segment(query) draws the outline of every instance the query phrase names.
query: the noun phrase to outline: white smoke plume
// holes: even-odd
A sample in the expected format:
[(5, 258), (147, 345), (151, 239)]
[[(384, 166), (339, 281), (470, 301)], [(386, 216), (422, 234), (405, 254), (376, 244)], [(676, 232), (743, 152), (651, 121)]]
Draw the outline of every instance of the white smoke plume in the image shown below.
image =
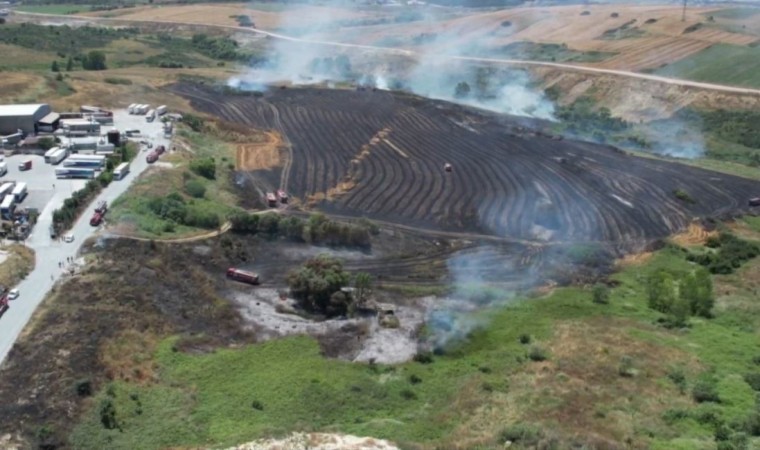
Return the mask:
[[(261, 67), (252, 68), (229, 82), (231, 86), (246, 89), (264, 90), (266, 85), (283, 82), (298, 85), (343, 81), (373, 86), (379, 89), (403, 89), (424, 97), (449, 101), (501, 113), (551, 119), (553, 114), (553, 105), (540, 90), (532, 88), (528, 73), (521, 70), (501, 70), (489, 72), (488, 86), (484, 86), (481, 72), (476, 71), (470, 63), (449, 58), (473, 53), (477, 50), (478, 55), (483, 55), (483, 49), (464, 42), (453, 34), (425, 35), (424, 45), (415, 46), (413, 37), (399, 40), (398, 44), (414, 46), (414, 50), (393, 49), (360, 45), (355, 48), (342, 48), (327, 43), (356, 44), (350, 40), (354, 34), (346, 31), (328, 8), (309, 8), (308, 26), (304, 26), (303, 7), (294, 6), (284, 12), (282, 21), (278, 27), (278, 34), (300, 38), (296, 40), (273, 38), (270, 46), (269, 63)], [(439, 20), (433, 8), (412, 11), (416, 22), (424, 23)], [(457, 86), (461, 83), (471, 85), (472, 95), (457, 95)], [(404, 54), (412, 63), (403, 65), (388, 63), (391, 59)], [(407, 10), (397, 16), (411, 13)], [(359, 16), (360, 10), (355, 8), (355, 13)]]

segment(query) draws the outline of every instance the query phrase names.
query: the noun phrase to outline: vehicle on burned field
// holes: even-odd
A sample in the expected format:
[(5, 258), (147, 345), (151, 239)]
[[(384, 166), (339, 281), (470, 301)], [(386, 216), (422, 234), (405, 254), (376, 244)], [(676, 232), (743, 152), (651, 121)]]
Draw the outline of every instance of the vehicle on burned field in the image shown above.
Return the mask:
[(234, 268), (229, 268), (226, 273), (227, 278), (238, 281), (254, 285), (259, 285), (259, 276), (255, 273)]

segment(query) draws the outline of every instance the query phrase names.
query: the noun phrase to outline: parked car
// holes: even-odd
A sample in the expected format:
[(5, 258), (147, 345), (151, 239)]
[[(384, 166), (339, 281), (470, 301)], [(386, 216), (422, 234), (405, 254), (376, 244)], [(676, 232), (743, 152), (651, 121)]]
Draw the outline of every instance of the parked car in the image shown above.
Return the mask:
[(72, 234), (68, 234), (63, 237), (64, 242), (69, 243), (73, 242), (74, 241), (74, 237)]
[(8, 294), (8, 298), (11, 300), (14, 300), (19, 297), (20, 293), (18, 289), (14, 288), (15, 289), (11, 289)]

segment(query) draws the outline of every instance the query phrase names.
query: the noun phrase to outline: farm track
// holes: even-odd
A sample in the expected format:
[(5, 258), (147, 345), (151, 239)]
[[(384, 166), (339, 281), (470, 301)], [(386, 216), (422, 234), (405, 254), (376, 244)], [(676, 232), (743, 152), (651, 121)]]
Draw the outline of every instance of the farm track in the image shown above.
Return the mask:
[[(179, 83), (168, 88), (176, 94), (187, 97), (196, 109), (220, 116), (226, 120), (260, 128), (277, 128), (291, 143), (287, 183), (281, 186), (301, 200), (314, 199), (314, 206), (328, 213), (348, 217), (362, 217), (415, 230), (445, 233), (452, 238), (480, 240), (489, 237), (498, 242), (535, 243), (605, 242), (628, 248), (639, 248), (651, 241), (684, 230), (694, 218), (740, 212), (748, 198), (758, 194), (760, 183), (674, 163), (631, 156), (611, 147), (519, 132), (519, 125), (508, 118), (434, 101), (421, 102), (412, 96), (381, 91), (322, 90), (309, 88), (273, 90), (261, 98), (220, 94), (206, 87)], [(680, 188), (697, 201), (692, 204), (677, 199), (673, 193)], [(349, 178), (352, 183), (346, 190), (335, 189)], [(455, 167), (450, 174), (442, 169), (446, 162)], [(277, 109), (278, 124), (272, 119), (272, 107)], [(456, 123), (473, 124), (467, 128)]]

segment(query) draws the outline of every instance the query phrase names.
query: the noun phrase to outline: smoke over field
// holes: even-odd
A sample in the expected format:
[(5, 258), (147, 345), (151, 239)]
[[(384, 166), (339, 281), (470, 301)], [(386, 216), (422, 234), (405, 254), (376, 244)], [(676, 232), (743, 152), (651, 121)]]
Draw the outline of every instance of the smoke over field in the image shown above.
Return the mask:
[[(387, 49), (363, 46), (339, 52), (332, 46), (319, 43), (348, 42), (345, 29), (326, 12), (318, 12), (311, 18), (309, 27), (304, 28), (300, 9), (293, 9), (291, 13), (284, 13), (278, 30), (288, 36), (298, 36), (298, 39), (274, 39), (267, 65), (250, 69), (241, 75), (230, 80), (230, 85), (244, 89), (265, 90), (267, 84), (286, 82), (295, 85), (306, 85), (327, 82), (349, 82), (371, 86), (380, 89), (403, 89), (428, 98), (445, 100), (498, 112), (548, 119), (552, 118), (553, 106), (540, 89), (532, 88), (528, 72), (517, 70), (495, 71), (452, 61), (441, 56), (458, 56), (470, 54), (470, 44), (464, 45), (456, 35), (436, 35), (413, 50), (398, 50), (397, 55), (407, 59), (404, 65), (390, 64), (388, 59), (393, 57)], [(408, 18), (401, 14), (387, 20), (395, 21), (410, 20), (423, 23), (438, 20), (429, 12), (416, 12)], [(480, 47), (477, 55), (486, 57), (490, 56)], [(462, 92), (460, 86), (471, 86), (467, 93)]]

